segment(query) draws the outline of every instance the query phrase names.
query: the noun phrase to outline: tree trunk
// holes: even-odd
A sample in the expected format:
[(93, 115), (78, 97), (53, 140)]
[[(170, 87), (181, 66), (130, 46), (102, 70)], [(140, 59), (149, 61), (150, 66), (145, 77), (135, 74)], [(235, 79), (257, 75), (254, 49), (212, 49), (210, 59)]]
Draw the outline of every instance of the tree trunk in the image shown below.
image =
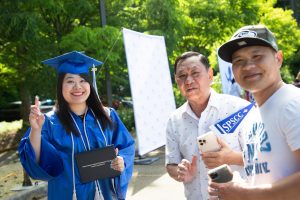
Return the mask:
[(33, 185), (31, 180), (29, 176), (23, 168), (23, 181), (22, 186), (32, 186)]
[[(22, 101), (21, 110), (21, 116), (23, 120), (23, 122), (27, 122), (26, 123), (24, 123), (28, 125), (29, 121), (29, 115), (31, 103), (31, 96), (29, 91), (27, 87), (25, 82), (21, 83), (20, 83), (19, 87), (20, 91), (20, 100)], [(28, 128), (27, 126), (26, 128)]]
[[(23, 125), (21, 130), (19, 134), (23, 134), (22, 135), (26, 132), (29, 127), (29, 115), (31, 102), (30, 93), (25, 83), (21, 83), (19, 86), (20, 96), (21, 102), (22, 100), (21, 109), (21, 116), (23, 120)], [(23, 181), (22, 186), (32, 186), (32, 184), (31, 180), (29, 176), (23, 168)], [(22, 138), (22, 137), (23, 136), (19, 137)]]

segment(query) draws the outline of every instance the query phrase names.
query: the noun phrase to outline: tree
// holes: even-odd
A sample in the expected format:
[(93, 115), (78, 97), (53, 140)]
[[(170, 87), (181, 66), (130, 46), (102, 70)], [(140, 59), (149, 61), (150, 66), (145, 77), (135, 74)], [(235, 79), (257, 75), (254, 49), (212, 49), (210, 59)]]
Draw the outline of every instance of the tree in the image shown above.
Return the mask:
[(198, 51), (209, 57), (210, 62), (217, 72), (217, 57), (216, 55), (217, 49), (223, 42), (227, 41), (238, 28), (246, 25), (262, 23), (266, 25), (275, 33), (279, 47), (283, 50), (285, 57), (285, 64), (283, 68), (283, 76), (286, 81), (290, 80), (290, 71), (298, 71), (292, 69), (290, 64), (292, 59), (299, 48), (299, 29), (295, 20), (292, 16), (291, 10), (284, 10), (280, 8), (274, 8), (276, 1), (274, 0), (251, 0), (247, 1), (239, 0), (209, 0), (205, 1), (199, 0), (182, 0), (183, 9), (185, 10), (187, 24), (185, 28), (185, 35), (177, 41), (178, 49)]
[(271, 7), (261, 7), (261, 22), (269, 27), (274, 33), (276, 37), (279, 47), (283, 52), (284, 57), (284, 61), (283, 66), (281, 71), (283, 79), (288, 82), (292, 82), (294, 80), (294, 76), (297, 74), (300, 69), (300, 65), (295, 65), (297, 62), (297, 53), (300, 48), (300, 30), (295, 19), (293, 18), (293, 14), (291, 10), (284, 10), (281, 8), (276, 8), (269, 6)]
[(65, 51), (69, 51), (75, 49), (81, 51), (85, 51), (86, 54), (102, 61), (104, 66), (101, 66), (97, 72), (97, 86), (100, 92), (100, 97), (103, 97), (105, 93), (105, 85), (103, 85), (105, 77), (102, 69), (108, 64), (110, 65), (110, 73), (112, 76), (112, 81), (113, 91), (121, 95), (129, 95), (129, 85), (126, 65), (125, 65), (123, 44), (120, 29), (108, 26), (103, 27), (105, 28), (95, 28), (81, 27), (75, 28), (73, 32), (63, 37), (60, 44), (60, 48)]
[[(98, 10), (94, 1), (81, 0), (75, 1), (67, 1), (47, 0), (49, 1), (36, 0), (22, 1), (12, 0), (1, 3), (0, 12), (1, 25), (0, 30), (1, 53), (0, 61), (3, 66), (1, 69), (5, 69), (9, 68), (10, 73), (6, 70), (5, 74), (10, 76), (5, 77), (6, 82), (12, 82), (16, 87), (18, 98), (22, 100), (24, 110), (23, 118), (26, 123), (28, 116), (28, 111), (32, 94), (38, 94), (42, 97), (55, 97), (55, 88), (53, 83), (55, 79), (54, 73), (47, 67), (41, 66), (40, 62), (45, 59), (63, 52), (59, 48), (58, 44), (63, 36), (71, 32), (75, 27), (84, 25), (89, 26), (96, 24), (94, 16), (98, 14)], [(46, 80), (50, 80), (40, 84), (40, 80)], [(8, 84), (4, 88), (8, 89)]]
[[(50, 1), (33, 0), (27, 1), (14, 0), (1, 2), (0, 13), (0, 44), (1, 52), (0, 56), (1, 70), (1, 76), (6, 75), (5, 82), (9, 82), (13, 84), (22, 103), (21, 115), (23, 120), (23, 125), (22, 134), (28, 127), (28, 121), (29, 109), (31, 102), (31, 96), (33, 92), (48, 94), (50, 86), (46, 84), (52, 81), (45, 82), (41, 84), (41, 80), (49, 78), (45, 72), (47, 70), (40, 70), (40, 61), (44, 58), (54, 53), (57, 48), (57, 43), (63, 35), (71, 31), (73, 27), (73, 23), (78, 16), (81, 17), (80, 23), (84, 23), (89, 16), (85, 14), (91, 11), (92, 6), (85, 1), (78, 1), (74, 2), (68, 1), (63, 2), (48, 0)], [(23, 185), (31, 185), (30, 180), (25, 173)], [(9, 83), (0, 88), (8, 89)], [(5, 91), (1, 91), (2, 97)]]
[[(287, 80), (299, 70), (299, 66), (296, 53), (299, 52), (299, 30), (290, 10), (284, 10), (273, 7), (277, 4), (275, 0), (181, 0), (117, 0), (105, 2), (106, 8), (108, 28), (100, 29), (99, 8), (99, 1), (89, 0), (13, 0), (2, 2), (0, 8), (0, 76), (2, 81), (0, 85), (0, 94), (9, 100), (16, 98), (21, 99), (24, 104), (23, 108), (28, 108), (33, 95), (38, 94), (42, 97), (55, 97), (55, 76), (52, 70), (40, 64), (41, 60), (72, 50), (84, 50), (88, 54), (97, 58), (112, 66), (111, 69), (113, 93), (119, 93), (126, 96), (130, 95), (124, 48), (120, 34), (121, 26), (141, 32), (152, 34), (161, 35), (165, 37), (170, 64), (174, 63), (175, 57), (184, 51), (193, 50), (198, 51), (209, 57), (211, 65), (217, 70), (217, 64), (216, 49), (232, 35), (236, 29), (244, 25), (262, 23), (267, 25), (276, 35), (280, 48), (284, 50), (285, 61), (283, 69), (283, 77)], [(103, 80), (103, 74), (98, 72), (98, 84)], [(100, 83), (99, 88), (102, 94), (106, 91)], [(24, 110), (24, 120), (27, 121), (27, 114)], [(50, 80), (44, 82), (40, 85), (40, 80)]]

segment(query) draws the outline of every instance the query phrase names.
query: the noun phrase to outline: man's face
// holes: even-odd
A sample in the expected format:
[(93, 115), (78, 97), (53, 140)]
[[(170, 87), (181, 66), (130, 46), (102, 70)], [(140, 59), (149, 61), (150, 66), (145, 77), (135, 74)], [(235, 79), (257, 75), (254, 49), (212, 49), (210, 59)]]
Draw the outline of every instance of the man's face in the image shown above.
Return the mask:
[(210, 85), (212, 81), (213, 74), (211, 68), (210, 69), (206, 69), (206, 68), (199, 60), (198, 56), (192, 56), (183, 61), (182, 61), (178, 64), (176, 73), (175, 78), (178, 86), (182, 95), (189, 101), (198, 100), (196, 99), (202, 98), (206, 98), (209, 96), (210, 90)]
[(232, 56), (232, 68), (234, 75), (236, 81), (245, 89), (253, 93), (264, 91), (278, 81), (281, 80), (280, 75), (280, 69), (282, 62), (282, 55), (281, 51), (276, 52), (269, 47), (259, 46), (250, 46), (237, 50)]

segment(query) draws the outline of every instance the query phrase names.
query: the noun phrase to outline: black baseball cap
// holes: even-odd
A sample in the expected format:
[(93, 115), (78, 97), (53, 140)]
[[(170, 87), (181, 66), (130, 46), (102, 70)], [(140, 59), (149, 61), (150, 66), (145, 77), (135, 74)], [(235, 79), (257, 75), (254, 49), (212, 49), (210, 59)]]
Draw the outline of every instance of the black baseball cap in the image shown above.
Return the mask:
[(236, 51), (242, 48), (250, 46), (266, 46), (278, 51), (278, 46), (276, 42), (275, 36), (273, 34), (266, 26), (262, 25), (248, 25), (250, 26), (245, 26), (236, 31), (229, 41), (225, 43), (219, 48), (218, 53), (219, 57), (225, 61), (231, 63), (232, 61), (232, 54)]

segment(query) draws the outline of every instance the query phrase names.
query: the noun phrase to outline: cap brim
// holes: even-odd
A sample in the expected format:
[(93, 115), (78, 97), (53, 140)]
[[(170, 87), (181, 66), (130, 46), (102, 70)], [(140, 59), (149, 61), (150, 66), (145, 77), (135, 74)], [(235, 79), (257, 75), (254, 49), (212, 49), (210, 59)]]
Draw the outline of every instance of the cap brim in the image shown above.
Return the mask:
[(244, 38), (240, 38), (232, 40), (222, 45), (218, 50), (218, 54), (221, 59), (227, 62), (232, 62), (232, 54), (236, 51), (242, 48), (250, 46), (257, 46), (255, 45), (261, 46), (265, 46), (270, 47), (275, 50), (272, 45), (268, 42), (262, 39), (257, 38), (243, 37)]

